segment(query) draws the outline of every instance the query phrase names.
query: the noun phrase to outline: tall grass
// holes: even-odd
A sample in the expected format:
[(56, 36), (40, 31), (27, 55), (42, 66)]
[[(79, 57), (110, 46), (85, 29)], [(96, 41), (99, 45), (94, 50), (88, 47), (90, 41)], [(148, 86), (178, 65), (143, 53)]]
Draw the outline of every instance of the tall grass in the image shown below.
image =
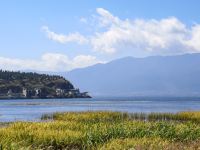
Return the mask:
[(200, 123), (200, 112), (196, 111), (189, 111), (191, 112), (187, 112), (169, 113), (131, 113), (111, 112), (68, 112), (62, 113), (46, 114), (42, 115), (41, 119), (44, 120), (51, 120), (74, 121), (88, 121), (92, 122), (107, 121), (114, 121), (131, 120), (150, 121), (177, 121), (181, 122), (186, 121), (190, 121), (196, 123)]
[[(183, 112), (175, 114), (158, 114), (154, 113), (150, 114), (131, 114), (116, 112), (68, 112), (64, 113), (57, 113), (50, 115), (44, 115), (42, 119), (52, 119), (52, 121), (46, 122), (17, 122), (10, 124), (6, 127), (0, 129), (0, 149), (77, 149), (128, 149), (132, 148), (139, 149), (166, 149), (174, 146), (174, 148), (195, 147), (200, 148), (200, 126), (198, 122), (199, 112)], [(190, 118), (189, 115), (193, 115)]]
[(200, 141), (195, 141), (187, 143), (177, 142), (172, 142), (158, 138), (128, 138), (124, 139), (115, 139), (111, 140), (103, 145), (99, 146), (99, 149), (102, 150), (140, 150), (195, 150), (199, 148)]

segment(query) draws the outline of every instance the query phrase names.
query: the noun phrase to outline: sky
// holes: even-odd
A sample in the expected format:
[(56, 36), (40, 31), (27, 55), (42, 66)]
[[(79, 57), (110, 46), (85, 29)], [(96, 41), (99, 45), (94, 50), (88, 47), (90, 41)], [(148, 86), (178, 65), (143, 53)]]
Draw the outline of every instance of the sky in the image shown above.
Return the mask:
[(122, 0), (31, 0), (0, 0), (0, 68), (8, 70), (26, 70), (49, 71), (63, 72), (78, 68), (86, 67), (98, 63), (105, 63), (115, 59), (128, 56), (139, 57), (143, 57), (155, 55), (174, 55), (188, 53), (196, 53), (200, 52), (200, 1), (198, 0)]

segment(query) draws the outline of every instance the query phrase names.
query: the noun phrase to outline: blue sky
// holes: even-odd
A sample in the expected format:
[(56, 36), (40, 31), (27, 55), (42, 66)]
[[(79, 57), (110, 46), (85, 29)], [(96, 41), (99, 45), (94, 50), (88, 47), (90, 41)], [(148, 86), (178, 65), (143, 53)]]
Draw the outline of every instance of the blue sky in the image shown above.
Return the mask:
[(0, 42), (0, 67), (4, 69), (19, 70), (34, 69), (38, 70), (61, 71), (67, 71), (72, 69), (86, 66), (101, 62), (106, 62), (118, 58), (127, 56), (142, 57), (154, 55), (173, 55), (177, 54), (199, 52), (200, 46), (198, 43), (198, 38), (200, 41), (200, 22), (199, 11), (200, 1), (196, 0), (168, 0), (164, 1), (160, 0), (85, 0), (75, 0), (71, 1), (61, 0), (11, 0), (2, 0), (0, 3), (0, 31), (1, 35)]

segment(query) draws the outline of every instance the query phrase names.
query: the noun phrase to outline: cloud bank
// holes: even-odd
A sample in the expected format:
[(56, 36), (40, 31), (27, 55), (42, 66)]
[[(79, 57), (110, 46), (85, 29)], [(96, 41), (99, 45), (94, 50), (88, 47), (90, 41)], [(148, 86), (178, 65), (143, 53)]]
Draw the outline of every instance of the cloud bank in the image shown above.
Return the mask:
[(108, 53), (113, 53), (124, 50), (128, 49), (132, 49), (133, 54), (135, 50), (139, 50), (142, 52), (148, 53), (149, 55), (156, 54), (176, 54), (190, 52), (200, 52), (200, 42), (198, 42), (200, 39), (200, 25), (196, 24), (191, 27), (188, 27), (178, 19), (174, 17), (165, 18), (160, 20), (151, 19), (149, 20), (139, 19), (131, 20), (127, 19), (123, 20), (113, 15), (108, 11), (102, 8), (98, 8), (97, 12), (99, 16), (99, 24), (107, 30), (104, 32), (96, 33), (91, 40), (91, 44), (96, 51)]
[(75, 42), (79, 44), (89, 44), (94, 51), (107, 54), (122, 53), (125, 51), (128, 51), (130, 55), (135, 56), (161, 55), (171, 55), (176, 54), (189, 53), (200, 52), (200, 24), (195, 24), (189, 27), (175, 17), (171, 17), (165, 18), (159, 20), (153, 19), (145, 20), (147, 19), (137, 19), (131, 20), (127, 18), (123, 20), (118, 17), (113, 15), (109, 11), (102, 8), (96, 8), (96, 17), (94, 17), (97, 25), (102, 31), (97, 31), (90, 35), (84, 36), (77, 32), (68, 35), (58, 34), (51, 31), (46, 27), (44, 28), (47, 35), (49, 39), (62, 43)]
[(58, 71), (62, 72), (71, 70), (75, 68), (80, 68), (92, 65), (98, 63), (100, 63), (100, 61), (98, 61), (96, 57), (88, 55), (79, 55), (75, 57), (70, 59), (67, 55), (65, 55), (57, 53), (47, 53), (43, 55), (42, 55), (41, 59), (37, 60), (31, 59), (17, 59), (2, 57), (0, 57), (0, 67), (1, 69), (10, 70), (28, 70), (47, 71)]

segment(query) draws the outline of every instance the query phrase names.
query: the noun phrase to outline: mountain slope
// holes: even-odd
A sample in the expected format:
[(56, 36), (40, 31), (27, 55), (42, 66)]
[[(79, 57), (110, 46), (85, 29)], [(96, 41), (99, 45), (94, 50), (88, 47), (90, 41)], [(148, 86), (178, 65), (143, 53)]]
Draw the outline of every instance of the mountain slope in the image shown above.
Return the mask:
[(77, 69), (72, 71), (68, 73), (66, 77), (82, 90), (86, 90), (90, 92), (95, 95), (156, 95), (164, 95), (200, 95), (200, 54), (184, 54), (186, 55), (170, 56), (155, 56), (143, 58), (138, 58), (128, 57), (112, 61), (106, 64), (99, 64), (85, 68), (81, 69)]

